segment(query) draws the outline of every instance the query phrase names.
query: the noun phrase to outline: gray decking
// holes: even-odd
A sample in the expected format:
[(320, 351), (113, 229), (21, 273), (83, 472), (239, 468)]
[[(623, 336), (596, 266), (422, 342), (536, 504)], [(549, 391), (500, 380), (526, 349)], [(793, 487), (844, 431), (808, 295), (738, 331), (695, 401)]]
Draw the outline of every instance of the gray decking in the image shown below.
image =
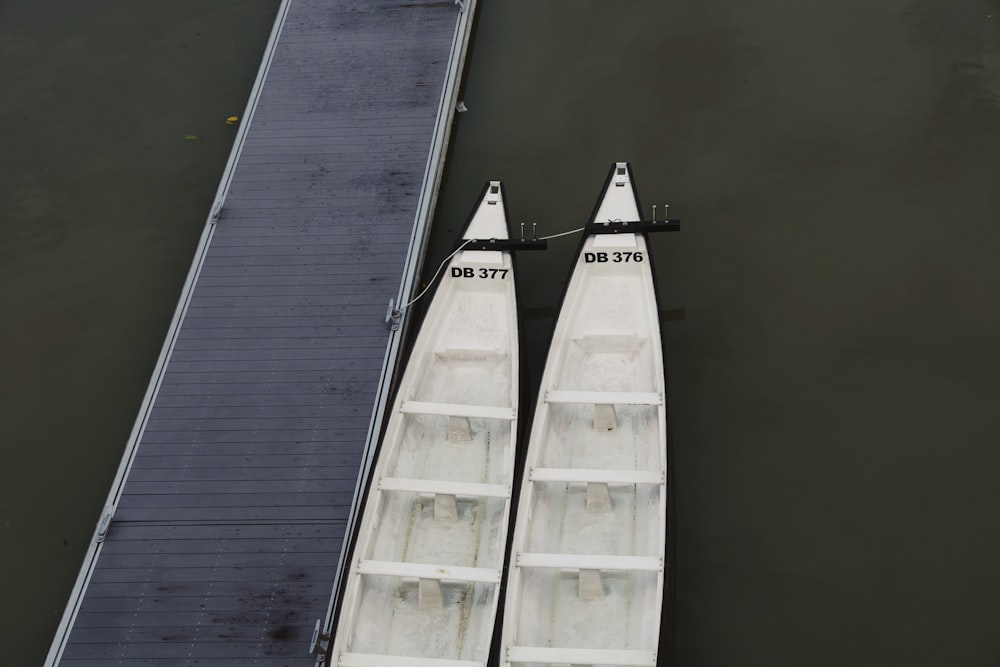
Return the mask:
[(398, 294), (421, 195), (459, 13), (453, 3), (428, 0), (294, 0), (282, 6), (285, 21), (216, 225), (206, 238), (202, 263), (167, 359), (154, 381), (155, 397), (139, 420), (130, 467), (126, 466), (107, 540), (92, 552), (48, 660), (66, 665), (312, 665), (308, 644), (316, 621), (326, 616), (390, 334), (384, 322), (388, 300)]

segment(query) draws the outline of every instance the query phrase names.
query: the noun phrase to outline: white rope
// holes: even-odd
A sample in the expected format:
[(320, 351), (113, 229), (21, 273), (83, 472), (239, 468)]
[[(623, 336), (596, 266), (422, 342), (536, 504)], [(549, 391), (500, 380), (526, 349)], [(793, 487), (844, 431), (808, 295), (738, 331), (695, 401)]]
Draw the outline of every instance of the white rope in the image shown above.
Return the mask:
[(548, 240), (577, 233), (583, 231), (585, 228), (582, 227), (561, 233), (555, 234), (548, 236), (541, 237), (536, 240)]
[[(434, 275), (422, 291), (410, 301), (399, 308), (394, 314), (399, 316), (408, 308), (425, 295), (438, 278), (442, 270), (451, 259), (475, 239), (466, 239), (460, 246), (443, 260), (436, 271)], [(549, 240), (577, 233), (582, 231), (586, 228), (581, 227), (573, 230), (547, 236), (541, 237), (535, 240)]]
[(410, 301), (399, 308), (397, 313), (401, 314), (415, 302), (424, 296), (437, 279), (441, 271), (450, 260), (467, 245), (475, 239), (466, 239), (460, 246), (443, 260), (436, 271), (434, 275), (422, 291)]

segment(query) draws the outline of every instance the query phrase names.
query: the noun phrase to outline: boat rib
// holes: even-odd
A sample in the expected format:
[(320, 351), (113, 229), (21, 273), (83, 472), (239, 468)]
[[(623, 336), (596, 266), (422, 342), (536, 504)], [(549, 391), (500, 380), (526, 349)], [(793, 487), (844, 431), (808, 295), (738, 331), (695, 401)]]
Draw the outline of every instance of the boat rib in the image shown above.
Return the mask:
[[(519, 399), (519, 346), (513, 264), (508, 250), (460, 250), (448, 263), (417, 335), (386, 423), (358, 531), (331, 650), (331, 664), (342, 667), (409, 666), (473, 667), (486, 664), (493, 634), (508, 530)], [(507, 239), (509, 227), (501, 183), (489, 182), (465, 230), (464, 239)]]
[[(660, 638), (666, 552), (667, 486), (666, 390), (656, 294), (645, 235), (611, 224), (619, 233), (585, 235), (556, 323), (529, 436), (524, 475), (518, 501), (505, 601), (500, 660), (503, 665), (655, 665)], [(591, 222), (632, 222), (641, 219), (631, 171), (626, 163), (614, 164)]]

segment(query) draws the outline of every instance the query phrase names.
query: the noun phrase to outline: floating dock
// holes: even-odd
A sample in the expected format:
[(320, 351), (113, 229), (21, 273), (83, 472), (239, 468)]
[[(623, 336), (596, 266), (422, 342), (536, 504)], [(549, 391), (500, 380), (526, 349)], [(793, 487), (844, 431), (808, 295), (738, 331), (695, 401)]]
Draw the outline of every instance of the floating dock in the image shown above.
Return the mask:
[(100, 523), (46, 661), (46, 665), (313, 665), (316, 630), (327, 631), (358, 490), (386, 400), (386, 386), (402, 335), (385, 323), (388, 304), (412, 293), (442, 168), (475, 3), (425, 0), (284, 0), (199, 249)]

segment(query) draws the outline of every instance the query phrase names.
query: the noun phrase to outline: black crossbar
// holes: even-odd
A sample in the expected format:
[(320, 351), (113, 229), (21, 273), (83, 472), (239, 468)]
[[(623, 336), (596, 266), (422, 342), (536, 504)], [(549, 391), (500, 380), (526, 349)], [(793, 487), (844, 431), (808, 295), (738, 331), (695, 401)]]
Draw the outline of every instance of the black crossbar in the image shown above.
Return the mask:
[(494, 239), (474, 239), (467, 242), (463, 240), (456, 244), (456, 248), (460, 247), (463, 250), (495, 250), (502, 251), (543, 250), (547, 249), (547, 241), (543, 240)]
[(618, 221), (610, 222), (590, 222), (585, 227), (585, 233), (590, 234), (644, 233), (651, 232), (671, 232), (680, 231), (680, 219), (671, 219), (669, 220), (651, 220), (627, 222)]

